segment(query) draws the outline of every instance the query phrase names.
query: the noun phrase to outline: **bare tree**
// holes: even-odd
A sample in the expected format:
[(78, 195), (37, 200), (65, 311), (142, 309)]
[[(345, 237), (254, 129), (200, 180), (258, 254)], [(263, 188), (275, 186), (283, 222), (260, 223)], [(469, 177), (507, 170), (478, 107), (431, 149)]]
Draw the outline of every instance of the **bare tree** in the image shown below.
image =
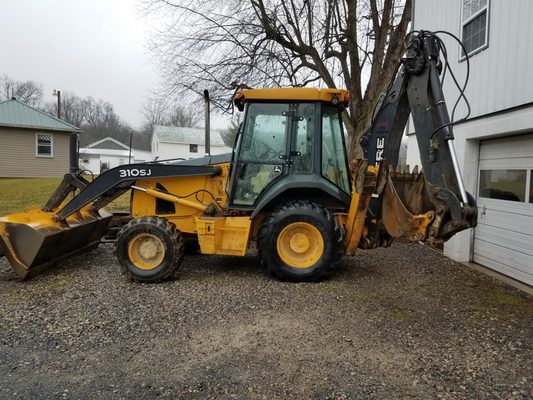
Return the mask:
[[(91, 97), (81, 97), (71, 92), (63, 92), (61, 98), (61, 118), (65, 121), (82, 129), (82, 133), (79, 135), (80, 145), (84, 146), (98, 140), (108, 137), (112, 137), (128, 145), (132, 136), (133, 143), (133, 147), (143, 149), (150, 149), (151, 135), (151, 131), (138, 130), (134, 130), (115, 113), (113, 105), (111, 103), (101, 100), (97, 100)], [(42, 108), (46, 112), (52, 115), (57, 115), (57, 101), (46, 102)]]
[(142, 108), (142, 112), (144, 119), (143, 129), (151, 133), (155, 125), (168, 125), (168, 114), (164, 103), (161, 99), (157, 98), (150, 98), (145, 101)]
[(142, 111), (144, 118), (143, 130), (151, 132), (155, 125), (159, 125), (185, 127), (194, 127), (202, 118), (203, 114), (192, 106), (187, 106), (178, 104), (170, 105), (160, 98), (150, 98), (144, 103)]
[(352, 102), (343, 119), (350, 137), (350, 156), (355, 157), (359, 153), (358, 139), (368, 126), (378, 99), (393, 75), (398, 61), (405, 49), (403, 41), (411, 15), (411, 0), (229, 0), (225, 2), (206, 0), (194, 3), (184, 0), (145, 0), (145, 12), (171, 15), (168, 27), (154, 33), (149, 46), (157, 57), (160, 69), (166, 82), (168, 95), (178, 95), (187, 90), (201, 94), (205, 88), (209, 89), (214, 103), (220, 107), (226, 107), (233, 87), (230, 82), (243, 82), (251, 86), (309, 85), (347, 88), (352, 94)]
[(224, 130), (221, 133), (222, 138), (226, 146), (233, 147), (235, 143), (235, 138), (238, 132), (240, 125), (242, 121), (240, 113), (232, 118), (228, 127)]
[(118, 129), (122, 124), (119, 117), (115, 114), (113, 105), (111, 103), (101, 100), (96, 100), (90, 96), (85, 99), (86, 104), (85, 127), (104, 133)]
[[(80, 127), (85, 123), (88, 110), (88, 103), (87, 99), (82, 98), (70, 92), (63, 92), (61, 96), (61, 119), (75, 126)], [(57, 115), (57, 109), (58, 105), (56, 101), (45, 103), (44, 110), (45, 111), (52, 115)]]
[(203, 115), (203, 108), (199, 113), (197, 109), (192, 106), (188, 107), (180, 105), (175, 105), (177, 106), (172, 107), (170, 111), (168, 120), (170, 125), (180, 127), (193, 127), (197, 125), (202, 119)]
[(40, 105), (43, 97), (43, 89), (41, 84), (31, 80), (25, 81), (17, 81), (11, 78), (7, 75), (3, 75), (0, 79), (0, 99), (6, 100), (8, 99), (15, 98), (21, 102), (35, 107)]

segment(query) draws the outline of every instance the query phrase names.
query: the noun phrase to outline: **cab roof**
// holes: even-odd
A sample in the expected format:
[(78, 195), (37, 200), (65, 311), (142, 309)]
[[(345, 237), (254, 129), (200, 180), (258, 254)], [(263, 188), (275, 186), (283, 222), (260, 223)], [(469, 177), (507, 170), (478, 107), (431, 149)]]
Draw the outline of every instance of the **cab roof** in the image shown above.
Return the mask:
[(348, 90), (338, 89), (333, 89), (327, 88), (323, 89), (313, 88), (264, 88), (260, 89), (244, 89), (238, 92), (235, 98), (239, 98), (244, 101), (264, 100), (267, 101), (282, 101), (286, 100), (301, 101), (322, 101), (331, 102), (335, 95), (341, 103), (348, 94)]

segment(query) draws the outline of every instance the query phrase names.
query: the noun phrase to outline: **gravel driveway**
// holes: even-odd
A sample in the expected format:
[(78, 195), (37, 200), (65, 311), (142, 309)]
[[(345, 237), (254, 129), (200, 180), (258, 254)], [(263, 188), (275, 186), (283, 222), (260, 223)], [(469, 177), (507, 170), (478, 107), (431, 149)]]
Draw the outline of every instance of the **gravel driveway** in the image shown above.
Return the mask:
[(335, 277), (319, 284), (285, 284), (269, 278), (253, 256), (242, 258), (206, 256), (187, 257), (179, 280), (155, 285), (132, 283), (119, 273), (111, 245), (104, 245), (28, 282), (17, 282), (5, 259), (0, 259), (0, 398), (90, 399), (149, 398), (192, 399), (216, 398), (227, 399), (386, 399), (401, 398), (432, 399), (533, 399), (533, 299), (496, 281), (456, 263), (421, 245), (398, 243), (387, 249), (360, 252), (356, 258), (345, 258)]

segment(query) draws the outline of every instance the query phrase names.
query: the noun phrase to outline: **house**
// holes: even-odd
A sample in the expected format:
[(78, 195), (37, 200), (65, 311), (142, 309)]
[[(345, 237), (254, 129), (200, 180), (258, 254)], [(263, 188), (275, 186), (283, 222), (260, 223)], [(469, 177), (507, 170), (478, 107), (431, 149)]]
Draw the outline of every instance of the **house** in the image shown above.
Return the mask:
[(44, 112), (20, 102), (15, 99), (0, 102), (0, 177), (59, 177), (69, 172), (70, 155), (69, 151), (70, 145), (70, 136), (79, 134), (80, 129)]
[(105, 170), (129, 163), (140, 163), (152, 160), (150, 152), (133, 148), (131, 150), (131, 155), (129, 146), (120, 142), (113, 138), (108, 137), (94, 142), (84, 147), (79, 149), (79, 169), (86, 170), (94, 174), (99, 174)]
[[(471, 108), (469, 119), (454, 125), (454, 143), (467, 190), (478, 200), (478, 225), (475, 229), (462, 232), (446, 243), (444, 249), (445, 254), (461, 262), (473, 261), (533, 287), (533, 80), (530, 75), (533, 69), (532, 37), (533, 8), (530, 0), (516, 0), (512, 2), (501, 0), (414, 0), (414, 30), (448, 31), (461, 39), (468, 53), (471, 71), (466, 92)], [(464, 81), (466, 73), (466, 58), (460, 46), (449, 37), (441, 35), (447, 47), (450, 66), (460, 82)], [(444, 92), (450, 113), (458, 96), (458, 92), (449, 74), (444, 85)], [(415, 136), (408, 136), (407, 164), (420, 164)], [(455, 121), (467, 115), (467, 106), (461, 101), (455, 113)]]
[[(185, 159), (196, 158), (205, 156), (205, 133), (204, 128), (178, 127), (169, 126), (155, 126), (153, 131), (152, 140), (152, 159), (162, 160), (175, 159)], [(223, 141), (220, 132), (215, 130), (211, 130), (210, 135), (210, 153), (213, 155), (226, 153), (230, 153), (232, 149), (226, 146)]]

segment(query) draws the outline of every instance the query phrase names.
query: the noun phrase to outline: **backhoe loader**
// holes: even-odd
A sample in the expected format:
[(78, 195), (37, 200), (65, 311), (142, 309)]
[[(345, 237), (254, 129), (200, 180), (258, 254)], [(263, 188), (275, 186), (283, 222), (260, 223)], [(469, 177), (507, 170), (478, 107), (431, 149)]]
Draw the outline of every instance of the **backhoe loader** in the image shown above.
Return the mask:
[[(395, 238), (417, 241), (443, 242), (458, 232), (476, 226), (477, 209), (474, 198), (465, 191), (454, 150), (452, 126), (442, 92), (440, 77), (442, 66), (439, 56), (441, 43), (434, 33), (419, 31), (410, 35), (406, 53), (368, 130), (360, 140), (366, 157), (349, 163), (344, 140), (342, 114), (351, 101), (347, 90), (303, 88), (241, 89), (234, 96), (234, 105), (245, 114), (232, 154), (212, 156), (191, 160), (123, 165), (109, 170), (90, 182), (77, 173), (68, 173), (45, 206), (0, 218), (0, 247), (18, 275), (25, 278), (78, 252), (93, 249), (104, 239), (115, 241), (117, 261), (122, 271), (134, 280), (145, 282), (159, 282), (175, 276), (183, 259), (185, 243), (197, 240), (201, 254), (244, 256), (252, 243), (256, 244), (259, 259), (273, 276), (287, 281), (315, 281), (329, 276), (342, 256), (354, 254), (358, 248), (367, 249), (390, 245)], [(409, 113), (414, 123), (422, 165), (422, 172), (397, 168), (400, 144)], [(129, 215), (114, 215), (104, 210), (105, 205), (129, 190), (132, 194)], [(68, 194), (75, 192), (75, 196), (67, 201)]]

